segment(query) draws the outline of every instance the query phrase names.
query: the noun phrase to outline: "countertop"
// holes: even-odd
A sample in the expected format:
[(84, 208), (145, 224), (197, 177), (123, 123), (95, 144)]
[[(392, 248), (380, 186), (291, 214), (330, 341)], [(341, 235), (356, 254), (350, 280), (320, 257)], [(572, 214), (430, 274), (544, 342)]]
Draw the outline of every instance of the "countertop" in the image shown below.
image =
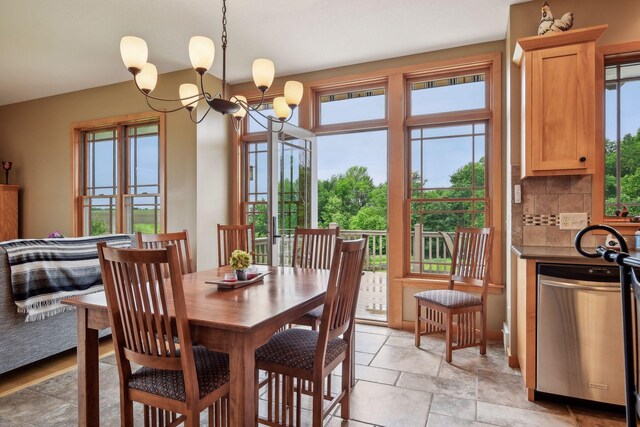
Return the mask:
[[(602, 258), (587, 258), (578, 253), (574, 247), (554, 247), (528, 246), (512, 245), (511, 249), (517, 256), (523, 259), (536, 259), (546, 261), (564, 261), (574, 263), (585, 263), (590, 264), (594, 263), (603, 264), (614, 264), (603, 260)], [(630, 251), (630, 255), (636, 257), (640, 257), (640, 252), (636, 251)]]

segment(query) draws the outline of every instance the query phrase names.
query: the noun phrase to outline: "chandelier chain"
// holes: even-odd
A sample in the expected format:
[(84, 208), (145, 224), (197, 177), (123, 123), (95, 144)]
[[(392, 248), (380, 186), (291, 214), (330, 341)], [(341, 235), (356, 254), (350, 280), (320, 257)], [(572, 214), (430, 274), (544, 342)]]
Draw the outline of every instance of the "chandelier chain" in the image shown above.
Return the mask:
[(222, 44), (223, 48), (227, 46), (227, 31), (226, 4), (226, 0), (223, 0), (223, 6), (222, 11), (223, 15), (222, 22), (223, 27), (222, 34)]

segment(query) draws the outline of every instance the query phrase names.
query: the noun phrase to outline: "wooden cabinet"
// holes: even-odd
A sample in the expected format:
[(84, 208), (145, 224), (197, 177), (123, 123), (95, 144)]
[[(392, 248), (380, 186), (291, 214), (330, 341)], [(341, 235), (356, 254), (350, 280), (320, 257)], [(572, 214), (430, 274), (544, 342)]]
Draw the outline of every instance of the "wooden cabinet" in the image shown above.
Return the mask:
[(19, 187), (16, 185), (0, 185), (0, 241), (12, 240), (18, 238), (18, 191)]
[(512, 61), (521, 67), (522, 89), (522, 152), (522, 176), (593, 174), (595, 165), (596, 127), (596, 65), (595, 42), (608, 27), (605, 25), (550, 35), (523, 38), (518, 40)]

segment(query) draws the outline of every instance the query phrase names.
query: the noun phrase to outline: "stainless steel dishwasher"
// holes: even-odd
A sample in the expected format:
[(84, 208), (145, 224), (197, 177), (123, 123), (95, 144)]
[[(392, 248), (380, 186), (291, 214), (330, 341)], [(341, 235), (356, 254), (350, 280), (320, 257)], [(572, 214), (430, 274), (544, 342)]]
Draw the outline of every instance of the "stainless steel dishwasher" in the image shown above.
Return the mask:
[(537, 270), (537, 391), (619, 405), (625, 405), (623, 339), (619, 272), (618, 267), (577, 265), (539, 264)]

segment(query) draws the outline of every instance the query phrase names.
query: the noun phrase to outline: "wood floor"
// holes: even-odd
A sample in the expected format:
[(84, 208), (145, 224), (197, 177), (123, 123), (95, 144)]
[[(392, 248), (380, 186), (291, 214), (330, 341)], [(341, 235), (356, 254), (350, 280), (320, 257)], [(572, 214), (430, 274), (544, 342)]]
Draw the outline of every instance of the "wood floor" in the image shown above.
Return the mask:
[[(76, 351), (73, 349), (43, 360), (45, 361), (36, 362), (25, 367), (0, 375), (0, 397), (5, 396), (14, 392), (76, 368)], [(114, 352), (111, 336), (100, 340), (99, 352), (101, 358), (109, 355)]]

